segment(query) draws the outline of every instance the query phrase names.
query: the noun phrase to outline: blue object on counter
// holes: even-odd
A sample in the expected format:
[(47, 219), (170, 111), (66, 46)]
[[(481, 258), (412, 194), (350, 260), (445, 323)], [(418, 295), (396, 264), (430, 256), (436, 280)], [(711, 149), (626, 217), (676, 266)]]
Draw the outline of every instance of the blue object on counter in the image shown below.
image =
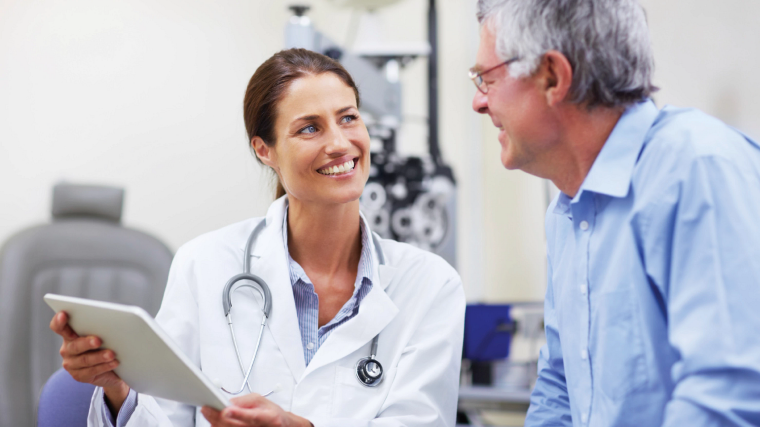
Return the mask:
[(464, 345), (464, 358), (474, 361), (488, 361), (508, 358), (511, 338), (515, 330), (515, 324), (510, 317), (510, 305), (474, 304), (466, 306)]

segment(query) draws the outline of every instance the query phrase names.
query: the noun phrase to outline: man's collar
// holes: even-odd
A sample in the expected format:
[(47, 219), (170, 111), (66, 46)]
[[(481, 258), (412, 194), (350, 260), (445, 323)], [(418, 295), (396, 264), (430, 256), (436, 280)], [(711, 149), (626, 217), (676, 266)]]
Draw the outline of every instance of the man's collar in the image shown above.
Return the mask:
[(617, 123), (601, 150), (572, 202), (577, 202), (580, 198), (583, 191), (588, 191), (608, 195), (614, 197), (626, 197), (629, 191), (633, 170), (645, 141), (646, 136), (659, 113), (657, 108), (652, 100), (647, 100), (628, 107)]

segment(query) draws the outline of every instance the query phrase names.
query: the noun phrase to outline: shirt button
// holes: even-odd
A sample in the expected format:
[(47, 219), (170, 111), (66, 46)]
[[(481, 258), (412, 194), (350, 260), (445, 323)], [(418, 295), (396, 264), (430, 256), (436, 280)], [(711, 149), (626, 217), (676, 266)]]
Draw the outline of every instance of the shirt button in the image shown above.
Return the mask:
[(314, 349), (315, 346), (313, 342), (312, 344), (311, 342), (307, 344), (307, 349), (310, 350)]
[(582, 423), (586, 423), (588, 420), (588, 414), (584, 413), (581, 415), (581, 419)]
[(588, 357), (588, 353), (586, 349), (582, 350), (580, 355), (581, 355), (582, 360), (586, 360)]
[(587, 285), (580, 285), (580, 291), (583, 296), (587, 295), (588, 289)]
[(585, 221), (581, 221), (579, 225), (581, 229), (581, 230), (585, 231), (589, 229), (589, 224), (588, 222), (584, 220)]

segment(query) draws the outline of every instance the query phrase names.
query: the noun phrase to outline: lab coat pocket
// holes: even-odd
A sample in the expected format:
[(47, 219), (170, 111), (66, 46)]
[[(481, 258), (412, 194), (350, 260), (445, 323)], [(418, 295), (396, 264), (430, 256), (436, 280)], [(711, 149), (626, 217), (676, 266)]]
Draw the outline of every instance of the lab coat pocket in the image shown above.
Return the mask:
[(640, 390), (646, 386), (648, 380), (646, 360), (641, 333), (641, 320), (637, 314), (636, 307), (637, 301), (629, 290), (617, 290), (609, 293), (600, 294), (594, 311), (595, 315), (595, 326), (596, 337), (592, 337), (591, 344), (592, 364), (595, 376), (598, 376), (602, 392), (609, 397), (616, 400), (624, 398), (634, 392)]
[(356, 373), (356, 369), (341, 366), (337, 366), (333, 393), (332, 406), (332, 414), (336, 417), (348, 417), (358, 419), (374, 419), (379, 410), (386, 392), (386, 385), (384, 382), (375, 387), (367, 387), (359, 383)]

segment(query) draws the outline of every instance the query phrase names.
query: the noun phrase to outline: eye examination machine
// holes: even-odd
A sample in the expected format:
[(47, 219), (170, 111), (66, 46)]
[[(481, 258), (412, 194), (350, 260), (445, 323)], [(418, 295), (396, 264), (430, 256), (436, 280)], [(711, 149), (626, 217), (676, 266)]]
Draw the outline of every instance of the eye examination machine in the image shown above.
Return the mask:
[[(427, 12), (428, 40), (423, 42), (388, 43), (381, 39), (382, 32), (374, 10), (397, 2), (399, 0), (370, 0), (358, 1), (334, 0), (335, 5), (366, 9), (362, 22), (371, 38), (353, 47), (342, 47), (317, 30), (308, 16), (309, 6), (295, 5), (289, 7), (293, 13), (285, 28), (286, 48), (303, 48), (322, 53), (338, 61), (352, 74), (362, 94), (362, 114), (373, 142), (370, 176), (361, 199), (362, 210), (373, 230), (383, 237), (405, 242), (436, 253), (456, 267), (456, 182), (451, 168), (444, 162), (439, 145), (438, 128), (437, 22), (435, 0), (429, 0)], [(427, 58), (427, 77), (428, 109), (427, 114), (428, 152), (418, 156), (404, 155), (397, 150), (399, 130), (405, 123), (405, 116), (402, 111), (402, 87), (399, 77), (405, 66), (420, 58)]]

